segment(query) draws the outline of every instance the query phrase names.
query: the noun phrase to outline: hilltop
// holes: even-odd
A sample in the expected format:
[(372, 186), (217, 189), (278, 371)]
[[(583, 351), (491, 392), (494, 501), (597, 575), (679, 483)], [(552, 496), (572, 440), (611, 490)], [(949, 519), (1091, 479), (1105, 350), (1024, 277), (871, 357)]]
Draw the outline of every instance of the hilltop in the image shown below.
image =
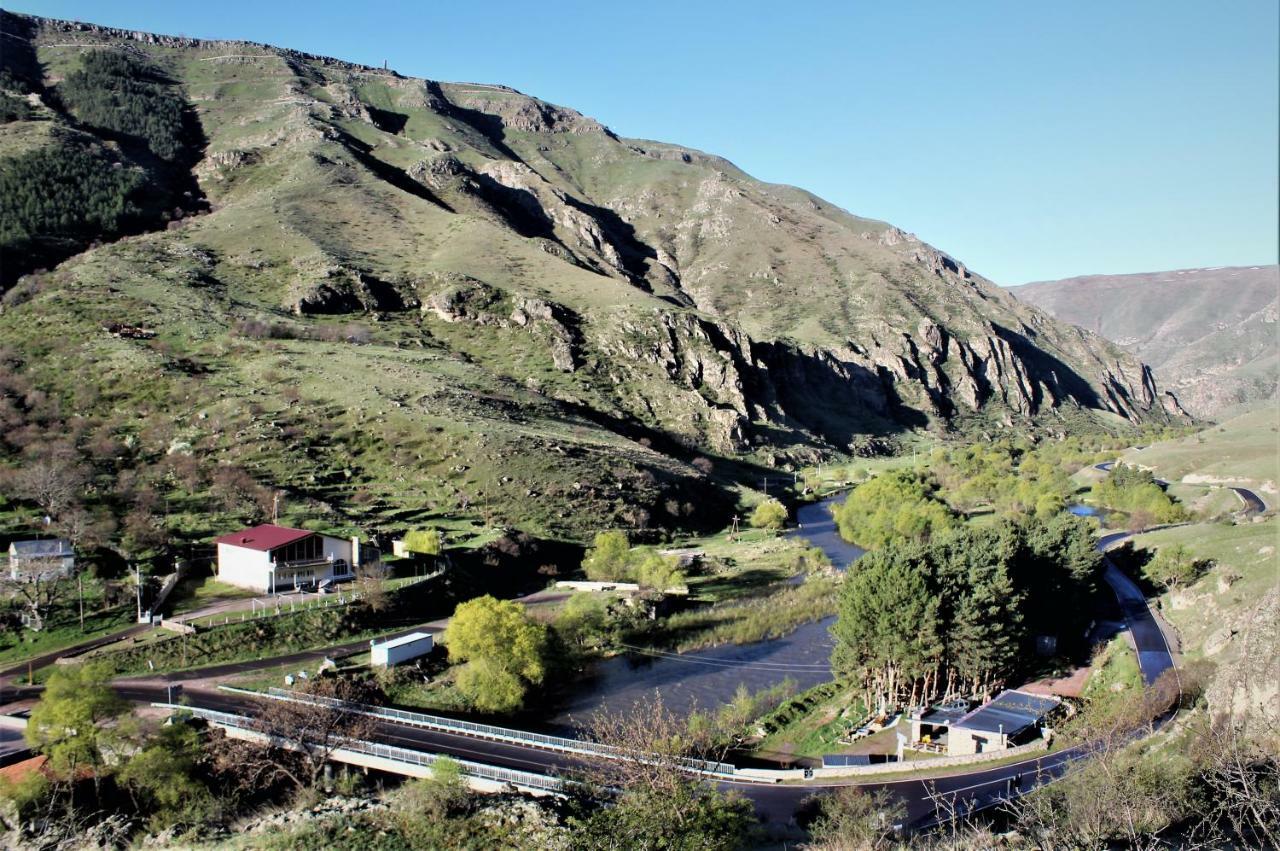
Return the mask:
[(1248, 406), (1276, 402), (1280, 367), (1280, 347), (1277, 343), (1277, 318), (1280, 314), (1280, 265), (1191, 269), (1147, 274), (1086, 276), (1009, 288), (1020, 299), (1042, 309), (1061, 320), (1083, 327), (1122, 346), (1153, 368), (1157, 377), (1195, 415), (1205, 417), (1228, 416)]
[[(513, 525), (538, 535), (575, 538), (602, 526), (685, 528), (724, 522), (744, 490), (770, 470), (842, 456), (890, 452), (912, 434), (1127, 427), (1178, 419), (1180, 411), (1136, 358), (1104, 340), (1024, 304), (945, 253), (886, 223), (856, 216), (800, 189), (758, 182), (722, 158), (676, 145), (620, 137), (590, 117), (498, 85), (437, 82), (260, 44), (168, 37), (4, 13), (0, 178), (14, 203), (0, 229), (5, 294), (0, 333), (7, 373), (7, 464), (16, 469), (50, 448), (49, 432), (67, 436), (123, 512), (140, 488), (165, 495), (167, 523), (197, 537), (226, 522), (199, 510), (216, 491), (232, 515), (259, 513), (264, 489), (282, 489), (294, 518), (388, 529), (415, 523), (460, 524), (467, 533)], [(120, 469), (138, 476), (119, 490)]]

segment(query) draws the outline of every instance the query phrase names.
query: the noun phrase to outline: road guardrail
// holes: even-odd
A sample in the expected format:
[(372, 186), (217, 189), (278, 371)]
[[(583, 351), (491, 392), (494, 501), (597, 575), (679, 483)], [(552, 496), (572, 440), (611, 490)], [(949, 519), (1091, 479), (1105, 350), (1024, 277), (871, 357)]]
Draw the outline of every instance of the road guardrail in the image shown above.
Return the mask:
[[(308, 695), (273, 687), (266, 694), (221, 685), (222, 690), (272, 699), (317, 703), (359, 713), (370, 717), (496, 741), (533, 746), (561, 752), (623, 760), (644, 761), (643, 757), (611, 745), (460, 720), (411, 711), (345, 701), (314, 695)], [(733, 764), (687, 758), (680, 761), (686, 769), (698, 773), (732, 777), (737, 769)]]
[[(560, 778), (448, 757), (458, 764), (464, 774), (471, 777), (547, 791), (561, 791), (566, 783)], [(341, 749), (369, 755), (396, 762), (420, 766), (430, 766), (442, 757), (438, 754), (358, 739), (340, 737)], [(259, 733), (251, 718), (221, 711), (170, 703), (152, 703), (153, 707), (188, 712), (218, 725)]]

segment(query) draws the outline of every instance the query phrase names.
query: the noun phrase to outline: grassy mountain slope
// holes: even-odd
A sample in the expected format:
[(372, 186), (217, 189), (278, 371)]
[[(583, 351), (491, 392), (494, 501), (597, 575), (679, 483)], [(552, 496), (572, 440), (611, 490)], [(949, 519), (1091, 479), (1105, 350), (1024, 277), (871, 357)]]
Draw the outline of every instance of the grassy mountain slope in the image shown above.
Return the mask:
[(1245, 405), (1276, 401), (1280, 367), (1280, 347), (1277, 343), (1277, 318), (1280, 313), (1280, 267), (1274, 266), (1194, 269), (1148, 274), (1080, 277), (1009, 288), (1019, 299), (1120, 344), (1153, 368), (1163, 385), (1173, 391), (1192, 414), (1209, 417), (1228, 415)]
[[(220, 469), (241, 468), (262, 486), (286, 490), (295, 515), (392, 529), (410, 522), (514, 524), (537, 534), (575, 538), (604, 525), (681, 527), (721, 521), (758, 467), (882, 449), (910, 429), (1071, 427), (1167, 420), (1177, 404), (1159, 394), (1146, 368), (1113, 345), (1022, 304), (949, 257), (884, 223), (858, 218), (800, 190), (757, 182), (722, 159), (678, 146), (619, 138), (593, 119), (498, 86), (438, 83), (257, 44), (171, 38), (5, 14), (6, 96), (26, 99), (32, 113), (0, 126), (0, 164), (25, 192), (42, 176), (12, 166), (23, 153), (72, 143), (141, 180), (117, 199), (128, 215), (106, 229), (72, 209), (58, 263), (8, 247), (0, 342), (10, 372), (8, 461), (19, 467), (61, 428), (101, 477), (118, 468), (140, 469), (144, 486), (165, 495), (167, 512), (189, 505), (187, 535), (227, 522), (200, 513)], [(143, 86), (138, 98), (179, 98), (191, 125), (173, 137), (177, 152), (153, 143), (151, 126), (120, 118), (148, 111), (99, 104), (114, 87), (68, 99), (68, 83), (106, 51), (119, 55)], [(92, 456), (93, 441), (124, 444), (128, 458)]]

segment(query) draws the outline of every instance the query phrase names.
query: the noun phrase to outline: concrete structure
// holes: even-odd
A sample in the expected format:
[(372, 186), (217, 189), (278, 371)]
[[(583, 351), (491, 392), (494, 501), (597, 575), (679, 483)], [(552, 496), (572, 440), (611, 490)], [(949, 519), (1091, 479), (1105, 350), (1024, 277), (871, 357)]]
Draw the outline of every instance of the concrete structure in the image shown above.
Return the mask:
[(377, 549), (360, 544), (359, 538), (344, 539), (314, 532), (265, 524), (216, 538), (218, 561), (217, 577), (221, 581), (241, 587), (271, 593), (312, 586), (322, 581), (352, 579), (361, 564), (375, 563), (378, 559)]
[(1004, 750), (1040, 737), (1039, 724), (1062, 703), (1058, 698), (1007, 689), (991, 701), (968, 713), (951, 724), (947, 738), (947, 752), (950, 757)]
[(9, 573), (11, 579), (29, 578), (37, 575), (41, 578), (52, 578), (56, 576), (70, 576), (74, 574), (75, 566), (74, 548), (70, 541), (64, 539), (16, 540), (9, 545)]
[(1008, 689), (991, 701), (970, 711), (968, 701), (959, 700), (933, 706), (926, 711), (913, 713), (910, 717), (912, 749), (961, 756), (1001, 751), (1032, 741), (1040, 737), (1039, 724), (1060, 706), (1061, 701), (1055, 697)]
[(370, 642), (372, 665), (388, 667), (426, 655), (431, 652), (434, 646), (434, 640), (431, 634), (423, 632), (415, 632), (398, 638), (382, 642)]

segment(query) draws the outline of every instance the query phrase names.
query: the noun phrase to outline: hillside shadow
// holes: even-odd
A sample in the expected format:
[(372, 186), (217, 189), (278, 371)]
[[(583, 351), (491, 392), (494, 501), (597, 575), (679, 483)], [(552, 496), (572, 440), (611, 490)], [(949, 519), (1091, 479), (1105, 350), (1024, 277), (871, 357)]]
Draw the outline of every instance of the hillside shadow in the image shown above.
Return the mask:
[(925, 414), (908, 406), (897, 392), (892, 376), (882, 369), (874, 370), (855, 364), (802, 351), (785, 342), (752, 343), (752, 353), (767, 365), (767, 386), (763, 386), (766, 377), (756, 373), (756, 390), (762, 398), (773, 397), (787, 417), (838, 448), (845, 449), (868, 437), (891, 437), (930, 424)]
[(339, 141), (353, 156), (362, 165), (382, 180), (400, 190), (433, 204), (450, 213), (456, 213), (455, 209), (425, 186), (412, 178), (404, 171), (379, 159), (372, 154), (372, 146), (338, 127), (331, 125)]
[[(589, 216), (598, 224), (605, 239), (618, 253), (624, 272), (633, 282), (647, 291), (649, 287), (645, 279), (646, 261), (657, 258), (656, 250), (637, 238), (634, 227), (610, 209), (589, 203), (566, 193), (562, 199), (567, 205)], [(502, 207), (517, 213), (512, 224), (522, 236), (552, 238), (554, 224), (546, 214), (536, 196), (526, 190), (512, 189), (482, 175), (476, 175), (477, 179), (494, 200), (515, 202)], [(446, 116), (469, 126), (484, 138), (499, 153), (512, 161), (528, 165), (505, 141), (506, 129), (500, 117), (458, 105), (447, 97), (438, 84), (430, 81), (427, 85), (428, 92), (438, 103)], [(539, 209), (535, 214), (529, 207), (529, 199), (516, 195), (506, 195), (498, 187), (510, 193), (525, 193)]]

